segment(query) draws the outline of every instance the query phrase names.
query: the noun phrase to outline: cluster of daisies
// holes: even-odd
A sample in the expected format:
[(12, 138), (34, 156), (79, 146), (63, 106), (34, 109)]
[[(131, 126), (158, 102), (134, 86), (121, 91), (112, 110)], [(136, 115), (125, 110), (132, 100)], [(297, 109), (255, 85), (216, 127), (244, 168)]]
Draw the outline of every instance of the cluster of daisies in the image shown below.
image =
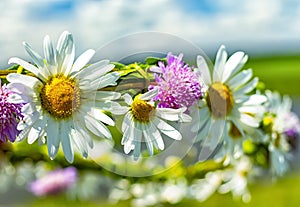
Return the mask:
[[(231, 160), (238, 159), (246, 153), (250, 154), (254, 152), (245, 152), (245, 145), (263, 145), (268, 151), (273, 173), (281, 175), (288, 169), (288, 162), (291, 156), (290, 152), (300, 132), (300, 125), (298, 117), (291, 110), (291, 100), (287, 97), (281, 98), (278, 93), (257, 90), (258, 78), (254, 77), (251, 69), (242, 69), (248, 57), (244, 52), (239, 51), (228, 57), (225, 47), (221, 46), (217, 53), (213, 68), (211, 68), (203, 56), (197, 56), (197, 65), (191, 66), (183, 61), (183, 53), (178, 56), (169, 53), (165, 58), (155, 64), (148, 66), (146, 72), (152, 75), (153, 79), (147, 87), (136, 94), (132, 94), (122, 91), (107, 90), (118, 85), (122, 80), (121, 74), (109, 60), (103, 60), (90, 64), (89, 62), (95, 53), (91, 48), (75, 59), (75, 47), (72, 35), (67, 31), (62, 33), (55, 48), (48, 35), (44, 39), (44, 55), (40, 56), (28, 43), (24, 43), (25, 48), (34, 63), (30, 63), (18, 58), (14, 57), (9, 60), (9, 64), (13, 63), (26, 69), (27, 73), (10, 73), (6, 76), (7, 84), (0, 86), (0, 142), (8, 142), (21, 141), (27, 138), (29, 144), (36, 142), (47, 145), (49, 158), (54, 160), (61, 147), (67, 162), (74, 162), (74, 153), (79, 152), (84, 158), (88, 158), (89, 151), (94, 147), (94, 139), (103, 138), (114, 140), (110, 129), (116, 126), (116, 117), (123, 119), (120, 127), (122, 135), (120, 142), (123, 146), (124, 156), (128, 154), (137, 160), (146, 154), (150, 157), (163, 152), (166, 147), (166, 139), (172, 139), (178, 142), (183, 139), (193, 140), (194, 144), (200, 147), (199, 160), (206, 160), (212, 158), (216, 160)], [(187, 136), (180, 130), (182, 126), (189, 126), (193, 136)]]

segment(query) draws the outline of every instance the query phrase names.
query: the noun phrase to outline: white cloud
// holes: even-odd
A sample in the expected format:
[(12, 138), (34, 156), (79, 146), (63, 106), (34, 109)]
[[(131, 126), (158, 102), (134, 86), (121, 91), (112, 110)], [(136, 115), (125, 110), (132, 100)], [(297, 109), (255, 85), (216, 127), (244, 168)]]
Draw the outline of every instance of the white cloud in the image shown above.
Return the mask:
[(52, 1), (20, 0), (1, 0), (0, 5), (2, 9), (0, 20), (0, 67), (6, 66), (7, 59), (12, 56), (27, 57), (21, 43), (25, 40), (41, 53), (43, 38), (48, 33), (55, 41), (63, 30), (68, 30), (73, 33), (80, 51), (90, 48), (97, 48), (112, 40), (131, 33), (147, 31), (157, 31), (170, 33), (189, 40), (208, 50), (212, 47), (215, 52), (219, 44), (223, 43), (233, 45), (232, 47), (240, 46), (249, 49), (257, 47), (263, 43), (277, 42), (284, 41), (293, 43), (295, 51), (296, 43), (300, 44), (300, 3), (296, 0), (257, 0), (247, 1), (225, 0), (216, 0), (212, 3), (217, 4), (220, 10), (212, 14), (202, 13), (195, 11), (185, 11), (175, 0), (161, 0), (151, 1), (147, 0), (133, 1), (129, 0), (73, 1), (74, 7), (70, 15), (47, 19), (47, 13), (43, 19), (32, 19), (33, 7), (37, 8), (44, 4), (50, 4)]

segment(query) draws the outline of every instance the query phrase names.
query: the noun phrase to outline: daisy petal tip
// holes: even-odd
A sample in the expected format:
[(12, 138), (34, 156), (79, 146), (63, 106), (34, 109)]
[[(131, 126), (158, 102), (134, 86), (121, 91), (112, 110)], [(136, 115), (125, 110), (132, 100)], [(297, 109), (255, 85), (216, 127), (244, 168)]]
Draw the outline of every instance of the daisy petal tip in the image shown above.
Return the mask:
[(224, 44), (222, 44), (219, 49), (220, 50), (225, 50), (226, 48)]
[(15, 57), (13, 57), (8, 60), (8, 64), (12, 64), (15, 63)]

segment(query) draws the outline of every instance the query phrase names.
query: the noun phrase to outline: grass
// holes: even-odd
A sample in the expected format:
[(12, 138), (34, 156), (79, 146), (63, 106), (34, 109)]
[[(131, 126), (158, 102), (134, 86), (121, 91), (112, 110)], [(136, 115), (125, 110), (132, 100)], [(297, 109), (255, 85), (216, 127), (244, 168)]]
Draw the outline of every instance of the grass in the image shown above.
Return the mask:
[[(263, 207), (267, 206), (278, 207), (295, 206), (299, 206), (300, 199), (299, 195), (300, 177), (300, 170), (298, 170), (274, 182), (268, 179), (264, 179), (250, 186), (250, 190), (252, 198), (251, 203), (244, 203), (239, 200), (234, 200), (230, 194), (220, 195), (222, 194), (215, 194), (206, 201), (201, 203), (194, 200), (183, 200), (182, 202), (173, 205), (169, 204), (162, 204), (158, 206), (165, 207), (172, 207), (170, 206), (179, 207), (189, 206), (198, 207), (217, 207), (221, 206), (236, 207)], [(130, 201), (124, 201), (117, 204), (110, 204), (105, 201), (101, 200), (88, 201), (84, 202), (76, 201), (68, 201), (65, 197), (61, 196), (52, 197), (37, 199), (27, 205), (21, 205), (19, 206), (38, 207), (54, 207), (58, 206), (62, 207), (66, 207), (70, 206), (77, 207), (83, 206), (88, 207), (114, 207), (112, 206), (125, 207), (130, 206)]]

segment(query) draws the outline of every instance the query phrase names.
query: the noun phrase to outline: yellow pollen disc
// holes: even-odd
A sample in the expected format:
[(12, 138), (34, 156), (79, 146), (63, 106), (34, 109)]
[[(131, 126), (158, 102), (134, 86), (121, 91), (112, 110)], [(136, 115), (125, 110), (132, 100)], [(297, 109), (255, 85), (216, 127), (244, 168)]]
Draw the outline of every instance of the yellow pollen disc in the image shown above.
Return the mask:
[(132, 104), (131, 105), (131, 112), (133, 116), (137, 121), (144, 122), (149, 122), (152, 115), (153, 115), (154, 109), (155, 107), (149, 104), (145, 101), (143, 100), (139, 100), (136, 96)]
[(230, 113), (233, 107), (234, 103), (234, 102), (230, 89), (225, 85), (221, 83), (217, 82), (212, 84), (209, 88), (207, 92), (206, 98), (207, 104), (212, 114), (215, 118), (223, 118)]
[(274, 115), (270, 114), (268, 115), (267, 115), (263, 118), (262, 122), (264, 131), (268, 133), (271, 133), (273, 129), (274, 121), (275, 118)]
[(56, 118), (67, 118), (71, 116), (73, 112), (79, 108), (80, 102), (80, 90), (75, 81), (75, 80), (69, 78), (62, 75), (57, 76), (53, 77), (47, 81), (47, 82), (43, 87), (40, 94), (41, 101), (43, 109)]

